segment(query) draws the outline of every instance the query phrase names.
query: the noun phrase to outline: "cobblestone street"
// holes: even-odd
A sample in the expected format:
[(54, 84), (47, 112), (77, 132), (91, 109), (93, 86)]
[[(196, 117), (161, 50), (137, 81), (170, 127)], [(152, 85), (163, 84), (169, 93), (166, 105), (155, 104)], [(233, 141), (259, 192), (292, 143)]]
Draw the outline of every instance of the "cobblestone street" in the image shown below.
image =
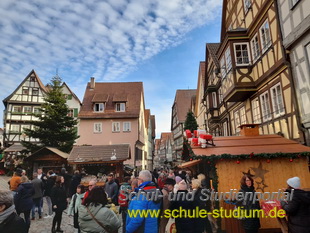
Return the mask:
[[(38, 214), (36, 212), (36, 220), (32, 220), (29, 233), (49, 233), (51, 232), (52, 222), (53, 218), (43, 218), (39, 220), (38, 218)], [(73, 233), (78, 231), (74, 229), (73, 224), (73, 217), (69, 217), (66, 213), (66, 209), (64, 213), (63, 212), (63, 217), (61, 227), (64, 231), (64, 233)], [(8, 191), (8, 183), (7, 183), (10, 178), (11, 177), (4, 176), (0, 176), (0, 188), (3, 189), (7, 189)], [(43, 208), (43, 216), (45, 216), (47, 204), (44, 201)], [(121, 228), (120, 227), (119, 232), (121, 232)]]

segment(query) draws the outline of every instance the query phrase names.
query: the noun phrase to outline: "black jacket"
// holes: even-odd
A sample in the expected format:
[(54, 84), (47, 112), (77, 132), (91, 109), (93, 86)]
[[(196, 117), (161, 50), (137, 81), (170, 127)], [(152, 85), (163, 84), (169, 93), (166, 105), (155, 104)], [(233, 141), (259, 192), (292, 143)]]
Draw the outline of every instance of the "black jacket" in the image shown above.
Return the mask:
[(49, 196), (50, 198), (51, 194), (51, 191), (53, 187), (55, 184), (55, 182), (56, 176), (50, 176), (50, 178), (49, 176), (45, 182), (45, 189), (44, 196)]
[[(293, 193), (293, 197), (291, 201), (287, 202), (281, 201), (281, 205), (288, 215), (288, 217), (289, 229), (291, 233), (309, 233), (310, 231), (310, 192), (298, 189), (295, 189)], [(291, 190), (286, 190), (289, 191)]]
[[(203, 194), (201, 188), (197, 188), (199, 189), (195, 190), (194, 200), (193, 205), (194, 203), (194, 208), (198, 207), (200, 211), (201, 210), (203, 209), (209, 212), (210, 210), (211, 212), (211, 202), (209, 199), (204, 201), (204, 199), (207, 199), (204, 192)], [(205, 232), (205, 229), (208, 233), (213, 231), (212, 230), (212, 229), (209, 221), (207, 217), (205, 218), (199, 218), (199, 217), (194, 219), (195, 221), (194, 227), (195, 231), (195, 233)]]
[(55, 210), (53, 207), (53, 210), (59, 212), (57, 211), (62, 211), (66, 209), (67, 207), (67, 198), (66, 191), (64, 186), (62, 186), (56, 185), (52, 188), (51, 193), (52, 206), (56, 205), (57, 207)]
[[(252, 211), (256, 209), (260, 209), (259, 201), (255, 201), (253, 204), (253, 198), (256, 198), (255, 194), (255, 190), (254, 187), (250, 187), (242, 186), (240, 191), (238, 192), (242, 192), (244, 193), (243, 197), (249, 197), (249, 195), (246, 195), (246, 192), (251, 192), (253, 193), (252, 198), (247, 198), (238, 202), (237, 201), (237, 206), (245, 210), (247, 214), (248, 215), (249, 215), (249, 211)], [(242, 221), (243, 228), (248, 230), (253, 229), (259, 229), (260, 227), (260, 221), (259, 216), (255, 216), (251, 218), (246, 218), (240, 221)]]
[[(176, 230), (177, 228), (177, 233), (196, 233), (195, 228), (195, 220), (194, 218), (186, 217), (188, 218), (182, 217), (183, 218), (177, 217), (179, 218), (175, 218)], [(191, 212), (195, 209), (194, 202), (189, 200), (184, 199), (186, 200), (171, 201), (170, 211), (171, 210), (180, 210), (180, 208), (181, 208), (187, 211), (190, 210)], [(176, 193), (178, 194), (183, 193), (187, 194), (189, 192), (186, 190), (180, 190)]]
[(28, 228), (26, 224), (22, 218), (18, 216), (14, 211), (8, 218), (1, 223), (0, 224), (0, 232), (7, 233), (26, 233), (28, 232)]
[(70, 197), (74, 195), (76, 192), (77, 186), (80, 184), (81, 180), (81, 175), (79, 174), (77, 174), (73, 176), (71, 182), (69, 191), (69, 195)]
[(29, 210), (31, 210), (33, 205), (33, 201), (32, 196), (34, 195), (35, 191), (32, 183), (28, 182), (29, 183), (23, 183), (18, 186), (16, 195), (14, 197), (14, 202), (17, 213), (20, 213)]

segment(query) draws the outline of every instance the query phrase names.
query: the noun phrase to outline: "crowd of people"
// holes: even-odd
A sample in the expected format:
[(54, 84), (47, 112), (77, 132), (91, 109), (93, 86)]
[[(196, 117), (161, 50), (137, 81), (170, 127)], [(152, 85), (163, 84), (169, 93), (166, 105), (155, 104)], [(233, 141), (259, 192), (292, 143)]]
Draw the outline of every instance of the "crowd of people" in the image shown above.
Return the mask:
[[(23, 169), (17, 169), (9, 182), (10, 191), (0, 190), (0, 232), (13, 233), (17, 232), (24, 233), (29, 232), (31, 222), (42, 218), (51, 219), (52, 226), (51, 233), (63, 232), (61, 225), (64, 210), (72, 219), (73, 225), (77, 232), (99, 232), (108, 233), (117, 232), (122, 226), (122, 232), (132, 233), (136, 232), (165, 233), (170, 221), (175, 221), (176, 233), (213, 233), (218, 231), (217, 221), (210, 214), (206, 218), (185, 216), (173, 219), (165, 216), (164, 210), (188, 210), (203, 209), (209, 212), (216, 207), (214, 201), (202, 198), (203, 190), (211, 190), (209, 178), (202, 174), (193, 177), (190, 171), (181, 171), (160, 169), (152, 171), (143, 170), (136, 176), (124, 176), (122, 184), (112, 174), (108, 174), (107, 179), (103, 186), (98, 186), (96, 178), (90, 180), (87, 187), (81, 184), (82, 175), (79, 171), (75, 171), (73, 176), (69, 175), (64, 168), (57, 174), (51, 170), (44, 174), (41, 167), (33, 175), (30, 182)], [(297, 176), (287, 181), (287, 190), (295, 189), (293, 199), (287, 202), (282, 200), (281, 204), (288, 215), (289, 230), (293, 233), (300, 233), (309, 232), (310, 200), (310, 193), (301, 189), (300, 180)], [(258, 216), (240, 219), (246, 233), (256, 233), (260, 227), (260, 220)], [(246, 175), (241, 178), (241, 187), (240, 192), (255, 192), (253, 179)], [(248, 211), (260, 208), (259, 202), (250, 200), (234, 201), (235, 205), (243, 208)], [(127, 213), (138, 210), (160, 211), (160, 215), (156, 217), (150, 215), (142, 217), (130, 215)], [(169, 194), (186, 194), (190, 192), (195, 193), (192, 200), (170, 199)], [(159, 191), (161, 195), (148, 199), (143, 195), (137, 195), (137, 193), (154, 194)], [(43, 210), (43, 203), (47, 204), (45, 208), (46, 212), (44, 217)], [(130, 199), (126, 198), (133, 192), (136, 194)]]

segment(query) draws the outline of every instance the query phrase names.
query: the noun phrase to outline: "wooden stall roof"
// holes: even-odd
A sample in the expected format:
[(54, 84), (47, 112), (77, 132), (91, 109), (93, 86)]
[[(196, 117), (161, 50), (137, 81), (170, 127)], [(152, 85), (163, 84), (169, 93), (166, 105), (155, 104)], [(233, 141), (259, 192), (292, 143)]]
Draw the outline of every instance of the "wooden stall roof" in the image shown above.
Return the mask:
[(186, 162), (183, 163), (178, 166), (180, 168), (184, 168), (191, 167), (202, 162), (202, 160), (195, 160)]
[(19, 144), (14, 144), (4, 150), (4, 152), (16, 152), (21, 151), (25, 149), (26, 149), (23, 145)]
[(310, 152), (310, 147), (302, 145), (295, 141), (287, 139), (278, 135), (260, 135), (258, 136), (238, 136), (222, 137), (218, 137), (214, 138), (214, 142), (216, 146), (208, 146), (207, 148), (193, 147), (192, 148), (195, 155), (203, 155), (205, 156), (227, 154), (235, 155), (255, 153), (255, 154), (264, 153), (280, 153), (278, 152), (287, 153), (293, 153)]
[[(68, 162), (72, 164), (78, 164), (97, 163), (118, 162), (123, 161), (129, 159), (131, 155), (130, 152), (130, 145), (128, 144), (115, 144), (113, 145), (106, 145), (84, 146), (74, 146), (72, 150), (69, 155)], [(115, 150), (115, 154), (116, 158), (115, 160), (111, 160), (112, 154)]]
[[(59, 149), (52, 147), (43, 147), (26, 158), (24, 159), (29, 160), (31, 160), (35, 158), (36, 157), (42, 157), (43, 154), (46, 155), (51, 152), (56, 155), (62, 158), (63, 159), (67, 159), (69, 156), (69, 154), (59, 150)], [(44, 160), (46, 160), (45, 158)]]

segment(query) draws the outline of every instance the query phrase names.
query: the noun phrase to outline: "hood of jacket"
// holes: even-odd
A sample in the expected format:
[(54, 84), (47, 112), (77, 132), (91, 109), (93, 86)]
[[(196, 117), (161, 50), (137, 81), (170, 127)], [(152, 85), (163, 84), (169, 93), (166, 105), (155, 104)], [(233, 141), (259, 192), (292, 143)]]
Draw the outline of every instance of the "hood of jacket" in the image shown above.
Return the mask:
[(91, 203), (88, 207), (84, 206), (85, 205), (80, 205), (79, 210), (78, 208), (79, 212), (79, 218), (82, 220), (87, 221), (91, 221), (93, 219), (91, 215), (88, 213), (87, 208), (88, 208), (91, 213), (95, 216), (97, 215), (97, 214), (103, 206), (100, 204), (99, 203), (96, 207), (95, 205)]

